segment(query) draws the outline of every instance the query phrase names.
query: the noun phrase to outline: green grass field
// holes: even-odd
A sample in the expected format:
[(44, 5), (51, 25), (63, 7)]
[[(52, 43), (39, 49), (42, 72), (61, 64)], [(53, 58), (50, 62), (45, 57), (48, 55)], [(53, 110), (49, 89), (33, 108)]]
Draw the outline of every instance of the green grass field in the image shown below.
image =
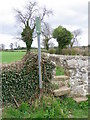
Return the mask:
[[(26, 52), (25, 53), (25, 49), (24, 51), (18, 50), (20, 51), (15, 51), (11, 52), (13, 51), (7, 51), (9, 52), (6, 51), (0, 52), (0, 63), (8, 63), (6, 64), (11, 63), (22, 59)], [(56, 67), (56, 76), (60, 75), (64, 75), (64, 69), (60, 67)], [(33, 52), (37, 52), (37, 49), (33, 50), (31, 51)]]
[(2, 61), (2, 63), (9, 63), (14, 62), (21, 59), (25, 54), (27, 52), (22, 52), (18, 51), (20, 52), (14, 51), (16, 52), (2, 52), (1, 59), (0, 61)]
[[(0, 52), (0, 63), (11, 63), (21, 59), (25, 54), (26, 52), (26, 50), (15, 50), (13, 51), (6, 51)], [(33, 52), (37, 53), (38, 51), (38, 49), (31, 49), (31, 52)], [(45, 49), (41, 49), (42, 52), (46, 52), (46, 50)]]

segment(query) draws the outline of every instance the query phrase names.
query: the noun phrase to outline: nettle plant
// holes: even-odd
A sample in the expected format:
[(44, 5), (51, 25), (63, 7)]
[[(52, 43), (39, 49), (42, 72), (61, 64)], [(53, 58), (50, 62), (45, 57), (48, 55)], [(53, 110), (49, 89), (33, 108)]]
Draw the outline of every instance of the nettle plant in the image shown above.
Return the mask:
[[(33, 53), (33, 54), (29, 52), (29, 53), (26, 54), (21, 61), (14, 63), (11, 64), (7, 66), (3, 66), (2, 68), (2, 72), (1, 76), (2, 80), (2, 97), (4, 105), (10, 104), (14, 104), (15, 100), (19, 103), (23, 102), (24, 101), (29, 101), (29, 102), (34, 100), (36, 96), (37, 98), (39, 94), (39, 84), (38, 63), (38, 55)], [(52, 78), (53, 73), (52, 73), (54, 68), (55, 68), (54, 64), (48, 59), (44, 56), (42, 54), (42, 61), (41, 65), (42, 71), (43, 90), (43, 93), (52, 93), (52, 86), (50, 81)]]

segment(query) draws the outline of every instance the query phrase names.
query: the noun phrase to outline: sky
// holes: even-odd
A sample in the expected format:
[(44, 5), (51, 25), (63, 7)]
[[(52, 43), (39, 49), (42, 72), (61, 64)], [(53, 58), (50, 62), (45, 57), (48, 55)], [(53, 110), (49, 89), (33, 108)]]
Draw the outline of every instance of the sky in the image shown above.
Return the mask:
[[(82, 33), (80, 37), (78, 37), (79, 45), (81, 46), (86, 45), (84, 46), (88, 45), (88, 0), (35, 0), (38, 2), (39, 6), (44, 7), (45, 5), (48, 9), (52, 9), (54, 15), (49, 17), (50, 18), (46, 18), (46, 22), (48, 22), (53, 29), (54, 29), (60, 25), (61, 25), (66, 28), (70, 31), (72, 32), (73, 30), (80, 29), (82, 30)], [(14, 43), (16, 42), (21, 46), (25, 46), (25, 43), (20, 40), (16, 39), (16, 36), (20, 35), (20, 26), (17, 22), (16, 20), (15, 13), (14, 9), (18, 9), (22, 10), (28, 1), (29, 0), (0, 0), (0, 44), (5, 44), (6, 48), (9, 48), (10, 43)], [(32, 46), (35, 47), (37, 46), (37, 39), (34, 39)], [(30, 0), (32, 1), (34, 0)], [(57, 46), (57, 43), (56, 44)]]

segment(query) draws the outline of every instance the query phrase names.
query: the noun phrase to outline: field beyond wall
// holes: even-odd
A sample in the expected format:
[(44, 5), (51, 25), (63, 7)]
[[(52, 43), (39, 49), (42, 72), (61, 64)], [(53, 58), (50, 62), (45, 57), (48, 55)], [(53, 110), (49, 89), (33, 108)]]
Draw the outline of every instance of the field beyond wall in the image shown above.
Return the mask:
[(17, 52), (18, 51), (10, 52), (12, 51), (8, 52), (2, 52), (2, 54), (1, 59), (2, 63), (9, 63), (14, 62), (18, 60), (21, 60), (23, 56), (24, 56), (26, 52), (19, 52), (21, 51)]

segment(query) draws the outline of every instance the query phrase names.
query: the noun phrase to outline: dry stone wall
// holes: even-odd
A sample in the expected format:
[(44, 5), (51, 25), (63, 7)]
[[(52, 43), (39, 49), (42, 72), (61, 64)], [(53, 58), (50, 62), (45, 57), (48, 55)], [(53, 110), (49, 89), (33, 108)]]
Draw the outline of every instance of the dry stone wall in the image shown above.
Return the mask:
[(69, 82), (71, 90), (71, 91), (70, 95), (73, 96), (86, 96), (89, 92), (88, 86), (89, 82), (88, 78), (90, 78), (89, 66), (88, 62), (89, 60), (88, 56), (69, 56), (61, 55), (47, 54), (48, 58), (50, 59), (55, 63), (56, 63), (57, 66), (61, 66), (64, 67), (67, 75), (70, 76), (70, 80)]

